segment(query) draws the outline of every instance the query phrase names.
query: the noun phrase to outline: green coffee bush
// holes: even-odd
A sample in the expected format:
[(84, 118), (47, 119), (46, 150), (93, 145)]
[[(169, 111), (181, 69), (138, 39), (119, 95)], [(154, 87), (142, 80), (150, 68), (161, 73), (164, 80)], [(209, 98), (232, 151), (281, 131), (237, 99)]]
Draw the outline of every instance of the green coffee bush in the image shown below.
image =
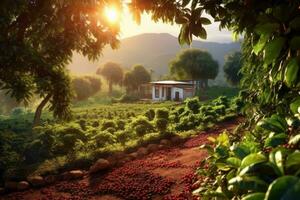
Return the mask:
[(102, 122), (101, 129), (103, 131), (109, 128), (114, 128), (115, 129), (117, 127), (114, 121), (112, 120), (105, 120)]
[(186, 105), (186, 107), (194, 113), (198, 113), (199, 111), (200, 106), (200, 102), (198, 97), (194, 97), (196, 98), (190, 98), (185, 101)]
[(158, 118), (155, 120), (155, 124), (156, 128), (160, 131), (158, 132), (165, 132), (167, 130), (168, 124), (168, 120), (163, 118)]
[(149, 121), (152, 121), (155, 117), (155, 111), (153, 109), (149, 109), (144, 115), (148, 118)]
[(169, 112), (168, 109), (164, 108), (159, 108), (161, 109), (157, 109), (155, 115), (156, 118), (160, 118), (168, 120), (169, 116)]
[(94, 139), (98, 147), (103, 147), (108, 144), (113, 144), (116, 140), (115, 136), (110, 133), (107, 131), (101, 131), (96, 134), (96, 136), (92, 139)]

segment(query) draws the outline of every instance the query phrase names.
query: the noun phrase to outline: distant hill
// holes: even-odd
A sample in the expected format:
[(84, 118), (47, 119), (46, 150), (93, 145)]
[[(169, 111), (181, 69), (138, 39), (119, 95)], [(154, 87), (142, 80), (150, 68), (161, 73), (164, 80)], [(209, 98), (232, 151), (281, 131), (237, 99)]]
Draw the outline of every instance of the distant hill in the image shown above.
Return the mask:
[[(73, 62), (68, 66), (72, 73), (94, 73), (100, 65), (108, 61), (113, 61), (121, 63), (126, 68), (128, 68), (135, 64), (143, 64), (146, 68), (154, 70), (154, 76), (157, 77), (168, 73), (168, 63), (180, 50), (187, 47), (180, 47), (177, 38), (169, 34), (165, 33), (158, 34), (154, 33), (148, 33), (135, 36), (121, 40), (120, 48), (116, 50), (113, 50), (108, 47), (104, 49), (102, 56), (97, 63), (89, 62), (86, 58), (76, 53), (73, 58)], [(223, 83), (223, 72), (222, 68), (224, 64), (224, 56), (229, 53), (235, 51), (240, 50), (240, 43), (237, 42), (233, 43), (222, 43), (210, 42), (194, 41), (192, 45), (193, 48), (199, 48), (210, 52), (215, 60), (217, 60), (220, 66), (220, 71), (218, 79)]]

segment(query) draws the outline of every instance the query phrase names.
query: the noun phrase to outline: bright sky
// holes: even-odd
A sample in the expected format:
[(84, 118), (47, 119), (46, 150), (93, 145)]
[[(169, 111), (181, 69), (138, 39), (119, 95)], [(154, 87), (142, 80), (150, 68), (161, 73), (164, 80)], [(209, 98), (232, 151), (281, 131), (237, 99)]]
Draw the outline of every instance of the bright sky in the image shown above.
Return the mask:
[[(175, 25), (165, 24), (161, 22), (160, 23), (156, 23), (152, 21), (150, 16), (146, 14), (145, 13), (142, 17), (141, 24), (139, 25), (134, 22), (130, 13), (129, 14), (129, 10), (125, 7), (124, 12), (121, 17), (121, 38), (124, 38), (144, 33), (168, 33), (173, 35), (177, 37), (181, 28), (177, 25)], [(232, 36), (230, 32), (225, 30), (219, 31), (218, 23), (214, 23), (205, 27), (207, 31), (208, 35), (206, 42), (207, 41), (211, 41), (224, 43), (228, 42), (232, 42)]]

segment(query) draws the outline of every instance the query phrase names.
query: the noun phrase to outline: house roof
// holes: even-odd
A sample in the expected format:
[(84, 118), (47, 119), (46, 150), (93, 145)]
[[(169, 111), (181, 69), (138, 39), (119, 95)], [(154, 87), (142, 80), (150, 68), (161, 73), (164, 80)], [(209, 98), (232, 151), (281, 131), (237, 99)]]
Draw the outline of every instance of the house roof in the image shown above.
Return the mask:
[(193, 85), (193, 83), (191, 83), (180, 81), (169, 80), (165, 80), (163, 81), (159, 81), (149, 82), (152, 84), (157, 84), (172, 85)]

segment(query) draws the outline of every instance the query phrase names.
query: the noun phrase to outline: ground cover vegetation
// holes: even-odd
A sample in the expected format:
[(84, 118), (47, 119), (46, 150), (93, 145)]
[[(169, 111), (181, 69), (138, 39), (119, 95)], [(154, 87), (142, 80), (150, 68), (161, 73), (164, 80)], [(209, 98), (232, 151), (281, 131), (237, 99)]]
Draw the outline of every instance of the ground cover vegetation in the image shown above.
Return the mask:
[[(151, 12), (154, 20), (161, 19), (166, 22), (181, 24), (181, 30), (178, 42), (191, 44), (193, 35), (205, 39), (207, 35), (203, 25), (210, 24), (210, 20), (202, 15), (206, 11), (214, 20), (220, 22), (220, 28), (228, 28), (233, 31), (235, 35), (244, 34), (243, 49), (242, 87), (246, 89), (243, 93), (243, 100), (246, 104), (247, 126), (241, 128), (234, 134), (224, 133), (217, 140), (213, 140), (215, 144), (206, 147), (211, 156), (199, 169), (199, 174), (203, 175), (202, 186), (193, 193), (202, 197), (200, 199), (265, 199), (298, 199), (300, 195), (299, 161), (299, 108), (300, 104), (299, 97), (299, 28), (299, 8), (300, 2), (287, 0), (277, 1), (265, 1), (249, 0), (245, 1), (233, 0), (217, 0), (151, 1), (138, 0), (132, 2), (131, 6), (137, 16), (144, 11)], [(166, 10), (170, 12), (162, 12)]]
[(127, 104), (100, 105), (87, 107), (75, 107), (73, 111), (74, 113), (74, 118), (71, 122), (63, 123), (57, 123), (49, 114), (49, 119), (44, 121), (42, 125), (35, 127), (32, 132), (27, 123), (31, 123), (26, 118), (26, 111), (13, 111), (17, 118), (1, 119), (1, 128), (0, 132), (1, 142), (1, 179), (21, 180), (31, 173), (43, 173), (41, 174), (53, 173), (70, 168), (82, 168), (89, 167), (92, 162), (99, 157), (108, 155), (116, 151), (130, 151), (135, 149), (136, 147), (150, 143), (157, 142), (161, 139), (177, 135), (184, 137), (188, 137), (196, 133), (191, 130), (206, 130), (212, 128), (217, 123), (221, 121), (232, 119), (240, 108), (240, 102), (238, 98), (232, 100), (225, 97), (221, 97), (210, 102), (202, 103), (197, 98), (189, 99), (183, 104), (178, 105), (170, 102), (147, 104), (143, 103)]

